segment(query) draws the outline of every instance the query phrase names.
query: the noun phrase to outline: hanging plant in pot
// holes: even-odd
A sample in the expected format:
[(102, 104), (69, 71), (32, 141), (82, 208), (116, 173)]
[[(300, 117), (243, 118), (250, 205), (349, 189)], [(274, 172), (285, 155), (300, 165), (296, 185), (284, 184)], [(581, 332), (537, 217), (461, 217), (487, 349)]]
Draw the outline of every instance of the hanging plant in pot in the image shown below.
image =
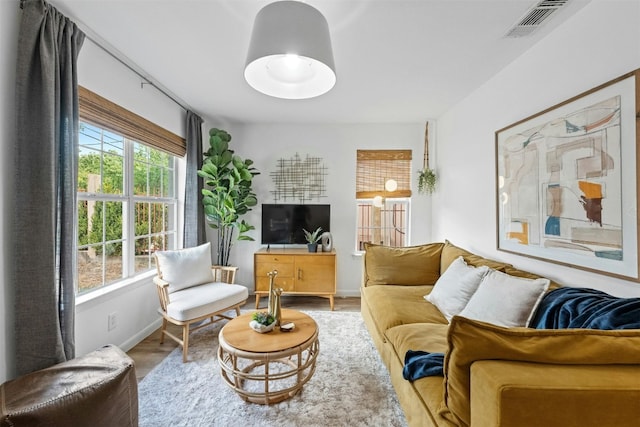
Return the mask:
[(423, 161), (423, 169), (417, 173), (419, 173), (418, 186), (418, 190), (420, 194), (426, 194), (424, 193), (432, 194), (435, 190), (437, 179), (436, 174), (434, 169), (429, 168), (429, 140), (428, 136), (429, 128), (429, 124), (427, 121), (425, 128), (424, 156)]
[(434, 192), (437, 179), (435, 171), (429, 168), (426, 168), (420, 171), (419, 170), (418, 190), (420, 194), (428, 193), (430, 194)]
[(217, 230), (217, 252), (216, 261), (218, 265), (228, 266), (230, 253), (233, 245), (235, 231), (238, 231), (237, 240), (255, 240), (246, 233), (256, 228), (240, 218), (250, 211), (252, 207), (257, 206), (257, 198), (252, 188), (252, 178), (260, 173), (252, 166), (253, 161), (249, 159), (244, 160), (235, 154), (229, 147), (231, 136), (225, 131), (213, 127), (209, 132), (210, 138), (210, 148), (204, 155), (203, 165), (197, 174), (204, 179), (205, 187), (202, 191), (203, 197), (202, 201), (205, 215), (210, 226)]
[(310, 232), (303, 228), (304, 235), (307, 242), (308, 251), (313, 253), (317, 252), (318, 241), (321, 239), (322, 233), (322, 228), (318, 227), (314, 232)]

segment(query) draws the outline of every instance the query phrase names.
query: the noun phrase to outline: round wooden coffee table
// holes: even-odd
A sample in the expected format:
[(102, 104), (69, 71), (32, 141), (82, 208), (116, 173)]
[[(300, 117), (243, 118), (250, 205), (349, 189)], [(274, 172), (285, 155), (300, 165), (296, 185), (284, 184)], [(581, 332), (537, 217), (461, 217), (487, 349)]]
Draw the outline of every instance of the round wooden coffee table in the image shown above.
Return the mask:
[(315, 370), (316, 359), (319, 352), (318, 330), (316, 322), (306, 314), (291, 309), (282, 309), (282, 324), (292, 322), (296, 325), (292, 332), (281, 332), (277, 327), (270, 332), (261, 334), (252, 330), (249, 325), (253, 313), (241, 315), (231, 320), (221, 330), (219, 336), (218, 361), (221, 368), (221, 374), (224, 381), (245, 400), (252, 403), (267, 404), (277, 403), (294, 396), (311, 377)]

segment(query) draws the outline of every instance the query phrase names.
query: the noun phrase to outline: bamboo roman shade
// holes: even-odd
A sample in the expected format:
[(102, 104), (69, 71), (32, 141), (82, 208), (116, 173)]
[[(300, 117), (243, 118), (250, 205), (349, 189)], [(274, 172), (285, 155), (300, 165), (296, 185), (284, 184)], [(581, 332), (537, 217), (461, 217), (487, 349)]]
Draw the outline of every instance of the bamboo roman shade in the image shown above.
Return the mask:
[(105, 128), (131, 139), (152, 146), (157, 149), (182, 157), (186, 155), (186, 141), (179, 136), (122, 107), (94, 93), (83, 87), (79, 86), (79, 111), (80, 119)]
[[(411, 197), (411, 168), (412, 150), (357, 150), (356, 199), (370, 199), (376, 196), (389, 197)], [(385, 183), (390, 179), (397, 181), (397, 189), (392, 192), (385, 191)]]

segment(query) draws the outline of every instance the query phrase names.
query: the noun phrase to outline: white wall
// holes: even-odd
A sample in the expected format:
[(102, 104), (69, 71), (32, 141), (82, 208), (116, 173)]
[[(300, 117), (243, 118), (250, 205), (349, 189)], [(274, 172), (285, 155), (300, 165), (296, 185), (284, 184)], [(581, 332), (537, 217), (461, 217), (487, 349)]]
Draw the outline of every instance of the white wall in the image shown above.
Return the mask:
[[(259, 199), (259, 206), (247, 215), (247, 221), (258, 228), (251, 235), (257, 240), (253, 242), (237, 242), (231, 256), (231, 263), (240, 267), (237, 282), (247, 286), (252, 293), (254, 289), (253, 270), (253, 255), (261, 246), (260, 241), (261, 203), (276, 203), (271, 192), (275, 188), (270, 173), (276, 170), (276, 161), (282, 158), (289, 159), (297, 153), (303, 158), (307, 155), (320, 157), (327, 168), (326, 185), (326, 198), (306, 202), (331, 204), (331, 231), (337, 253), (337, 296), (358, 296), (361, 277), (361, 257), (354, 256), (356, 215), (355, 198), (356, 149), (411, 149), (413, 153), (412, 169), (413, 189), (411, 227), (412, 245), (430, 241), (428, 210), (430, 202), (429, 197), (417, 195), (417, 171), (422, 168), (424, 136), (424, 123), (414, 124), (287, 125), (254, 124), (246, 125), (218, 124), (208, 121), (203, 132), (207, 133), (212, 126), (224, 128), (232, 134), (231, 148), (242, 157), (254, 160), (256, 168), (262, 173), (254, 179), (254, 187)], [(289, 199), (277, 203), (298, 203), (298, 201)], [(210, 229), (209, 234), (211, 241), (214, 235)]]
[(10, 265), (9, 256), (14, 246), (12, 241), (6, 239), (11, 226), (9, 212), (12, 208), (13, 189), (12, 160), (13, 145), (15, 138), (15, 117), (14, 113), (15, 101), (15, 73), (18, 33), (20, 14), (19, 1), (0, 2), (0, 58), (0, 95), (0, 144), (4, 147), (0, 151), (1, 188), (0, 207), (0, 235), (6, 237), (2, 239), (2, 248), (0, 259), (0, 382), (15, 375), (13, 371), (15, 346), (13, 342), (13, 293), (9, 286), (10, 281), (10, 273), (6, 267)]
[(520, 268), (545, 275), (566, 285), (593, 287), (621, 296), (640, 296), (640, 284), (496, 251), (496, 240), (494, 132), (589, 89), (640, 67), (640, 2), (625, 0), (594, 0), (569, 20), (460, 103), (438, 119), (437, 168), (440, 181), (433, 200), (434, 236), (437, 240), (448, 239), (458, 245), (483, 255), (511, 263)]

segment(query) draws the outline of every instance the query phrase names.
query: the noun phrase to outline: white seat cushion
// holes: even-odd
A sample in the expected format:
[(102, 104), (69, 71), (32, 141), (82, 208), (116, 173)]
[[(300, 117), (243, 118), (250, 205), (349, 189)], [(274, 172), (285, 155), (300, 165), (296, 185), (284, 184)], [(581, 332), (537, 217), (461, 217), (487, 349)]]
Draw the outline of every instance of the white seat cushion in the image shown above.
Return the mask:
[(167, 307), (167, 314), (172, 318), (181, 321), (191, 320), (208, 314), (223, 310), (227, 308), (245, 301), (248, 297), (248, 292), (247, 288), (241, 285), (216, 282), (208, 283), (183, 289), (172, 293), (170, 297), (170, 302)]

